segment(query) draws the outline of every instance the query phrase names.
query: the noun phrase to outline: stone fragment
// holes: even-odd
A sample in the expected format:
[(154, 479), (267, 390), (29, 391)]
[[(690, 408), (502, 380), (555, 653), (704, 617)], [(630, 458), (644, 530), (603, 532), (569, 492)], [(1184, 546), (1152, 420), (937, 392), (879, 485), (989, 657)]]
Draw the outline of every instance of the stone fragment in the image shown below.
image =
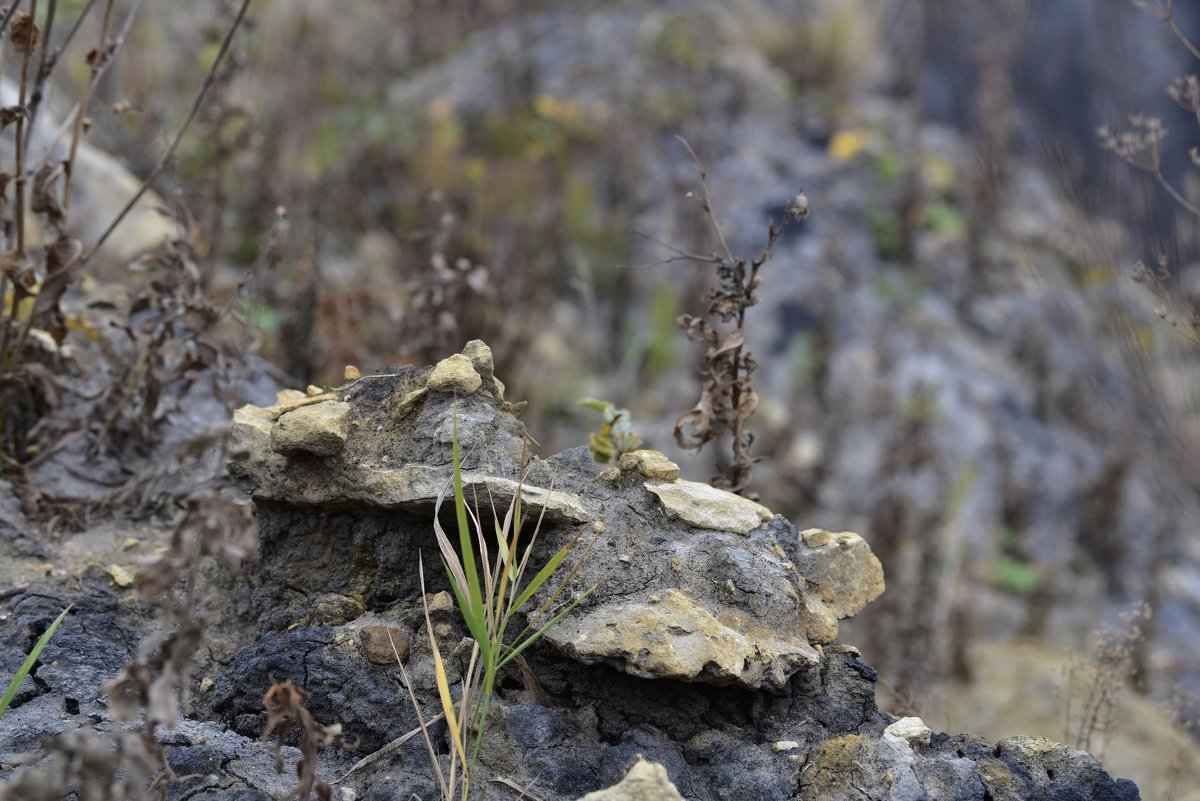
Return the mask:
[(128, 588), (134, 586), (134, 580), (127, 570), (117, 564), (112, 564), (104, 569), (112, 579), (115, 585), (121, 588)]
[(667, 771), (661, 764), (647, 761), (639, 755), (638, 760), (629, 770), (622, 781), (606, 789), (592, 792), (582, 797), (579, 801), (683, 801), (683, 798), (669, 778)]
[(491, 392), (498, 401), (504, 401), (504, 384), (494, 375), (494, 365), (492, 352), (489, 346), (481, 340), (472, 340), (463, 348), (462, 355), (470, 360), (476, 372), (480, 376), (482, 386)]
[(885, 733), (893, 735), (912, 743), (928, 746), (931, 741), (932, 732), (919, 717), (903, 717), (885, 728)]
[[(408, 662), (410, 644), (408, 636), (397, 627), (381, 625), (366, 625), (359, 631), (359, 638), (364, 648), (368, 660), (374, 664), (385, 665), (396, 665), (397, 654), (401, 662)], [(393, 643), (396, 648), (393, 652)]]
[(782, 688), (795, 672), (818, 665), (820, 658), (800, 631), (776, 631), (731, 608), (720, 609), (720, 619), (685, 592), (669, 588), (657, 603), (635, 601), (611, 604), (569, 615), (545, 636), (572, 657), (588, 664), (603, 662), (642, 678), (662, 678), (718, 684), (737, 684), (751, 689)]
[(308, 454), (325, 457), (336, 455), (345, 445), (349, 430), (350, 404), (338, 401), (329, 401), (299, 408), (285, 414), (278, 419), (271, 431), (271, 448), (277, 453), (284, 455)]
[(669, 483), (644, 483), (645, 488), (656, 495), (669, 515), (697, 528), (746, 534), (775, 517), (773, 513), (764, 506), (729, 492), (696, 482), (680, 480)]
[(346, 365), (344, 369), (344, 381), (353, 381), (358, 380), (361, 376), (361, 370), (355, 365)]
[(799, 741), (782, 740), (773, 743), (771, 747), (773, 751), (777, 753), (796, 749), (800, 747)]
[(427, 381), (426, 387), (431, 391), (453, 392), (466, 395), (474, 392), (482, 386), (482, 379), (477, 371), (470, 358), (462, 354), (454, 354), (436, 364)]
[(680, 468), (659, 451), (643, 449), (622, 454), (619, 461), (619, 469), (623, 472), (629, 472), (636, 471), (648, 479), (671, 481), (677, 480), (680, 476)]
[(457, 606), (455, 601), (449, 591), (441, 591), (437, 593), (427, 596), (428, 610), (431, 616), (439, 614), (453, 613), (457, 611)]
[(820, 529), (811, 529), (801, 532), (796, 567), (809, 583), (814, 585), (821, 600), (830, 607), (840, 620), (855, 615), (882, 593), (885, 587), (882, 565), (863, 538), (852, 532), (831, 533)]

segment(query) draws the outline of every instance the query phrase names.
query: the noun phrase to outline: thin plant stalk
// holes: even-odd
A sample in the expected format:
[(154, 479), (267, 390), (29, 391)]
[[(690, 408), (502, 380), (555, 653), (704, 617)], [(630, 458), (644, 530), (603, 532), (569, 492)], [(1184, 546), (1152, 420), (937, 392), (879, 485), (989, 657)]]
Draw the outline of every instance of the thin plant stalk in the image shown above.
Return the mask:
[(207, 94), (216, 79), (217, 74), (227, 54), (234, 36), (241, 25), (252, 0), (243, 0), (241, 5), (222, 42), (212, 66), (195, 98), (187, 116), (167, 149), (138, 189), (82, 258), (82, 263), (89, 261), (149, 189), (152, 184), (171, 162), (184, 136), (203, 104)]
[(91, 66), (91, 74), (82, 92), (75, 114), (66, 171), (63, 201), (62, 202), (64, 213), (69, 213), (72, 187), (78, 150), (83, 131), (84, 122), (92, 94), (101, 74), (107, 42), (115, 1), (107, 0), (104, 12), (98, 44), (95, 50), (96, 60)]
[[(23, 258), (25, 254), (25, 192), (27, 180), (25, 172), (25, 159), (26, 153), (24, 133), (25, 127), (25, 118), (22, 114), (17, 116), (15, 138), (16, 163), (15, 167), (16, 179), (16, 248), (18, 257)], [(25, 107), (28, 82), (28, 73), (35, 39), (36, 27), (34, 23), (36, 19), (38, 0), (30, 0), (29, 24), (27, 38), (24, 45), (19, 85), (19, 97), (18, 104), (21, 108)], [(16, 318), (16, 300), (18, 293), (14, 292), (13, 318)]]

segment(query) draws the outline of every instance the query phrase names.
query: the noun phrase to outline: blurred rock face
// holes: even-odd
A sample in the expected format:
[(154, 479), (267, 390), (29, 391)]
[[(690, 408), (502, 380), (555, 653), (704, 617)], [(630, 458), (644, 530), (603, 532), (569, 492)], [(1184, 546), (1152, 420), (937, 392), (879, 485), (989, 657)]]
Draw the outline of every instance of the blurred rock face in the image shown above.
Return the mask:
[[(80, 143), (76, 158), (68, 231), (82, 241), (86, 247), (97, 240), (141, 186), (141, 180), (129, 172), (117, 159), (93, 146), (84, 138)], [(155, 191), (146, 192), (110, 237), (100, 253), (101, 257), (121, 265), (177, 235), (176, 227), (155, 208), (164, 202)], [(64, 135), (56, 136), (63, 124), (45, 104), (38, 113), (29, 150), (30, 168), (34, 173), (45, 163), (65, 160), (69, 157), (70, 127)], [(6, 106), (17, 106), (18, 88), (7, 79), (0, 82), (0, 101)], [(16, 156), (11, 136), (0, 139), (0, 158), (11, 165)]]

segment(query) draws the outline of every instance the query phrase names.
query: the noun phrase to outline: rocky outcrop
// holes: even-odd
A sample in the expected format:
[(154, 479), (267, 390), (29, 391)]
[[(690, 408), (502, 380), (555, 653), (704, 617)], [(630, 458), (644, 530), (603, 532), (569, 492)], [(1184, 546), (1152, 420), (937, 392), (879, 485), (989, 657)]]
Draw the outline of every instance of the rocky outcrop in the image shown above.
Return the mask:
[[(852, 646), (836, 643), (839, 621), (858, 612), (883, 591), (883, 573), (865, 541), (853, 533), (804, 529), (743, 498), (680, 481), (677, 466), (653, 450), (627, 454), (604, 472), (583, 447), (542, 459), (530, 456), (518, 406), (506, 402), (485, 345), (472, 342), (461, 354), (426, 369), (399, 368), (330, 390), (285, 391), (271, 405), (238, 409), (231, 436), (229, 471), (253, 499), (261, 532), (261, 560), (205, 603), (212, 622), (208, 653), (199, 660), (190, 718), (168, 733), (167, 761), (180, 777), (173, 797), (222, 801), (280, 797), (290, 785), (268, 770), (263, 693), (274, 683), (292, 681), (304, 689), (307, 713), (360, 742), (357, 754), (321, 753), (320, 774), (344, 799), (436, 798), (429, 758), (404, 682), (408, 681), (438, 752), (445, 753), (445, 724), (428, 720), (440, 701), (430, 635), (437, 641), (447, 681), (456, 689), (472, 660), (472, 644), (438, 564), (429, 515), (450, 481), (455, 430), (462, 447), (466, 491), (483, 518), (519, 495), (530, 515), (531, 570), (569, 543), (578, 543), (561, 570), (572, 577), (561, 596), (583, 601), (515, 665), (499, 673), (474, 780), (476, 787), (525, 787), (546, 801), (653, 799), (1028, 799), (1052, 797), (1133, 801), (1139, 794), (1130, 781), (1113, 781), (1089, 755), (1038, 738), (1009, 738), (994, 747), (977, 738), (935, 733), (918, 718), (890, 719), (875, 708), (875, 672)], [(50, 735), (64, 758), (80, 752), (70, 733), (90, 721), (99, 733), (121, 736), (101, 702), (102, 685), (134, 651), (142, 610), (119, 603), (112, 575), (97, 567), (86, 586), (93, 598), (57, 598), (41, 587), (13, 599), (14, 620), (0, 619), (0, 664), (12, 667), (66, 600), (76, 600), (74, 618), (65, 626), (0, 732), (0, 771)], [(19, 770), (4, 801), (27, 798), (38, 774)]]
[[(390, 548), (386, 514), (396, 511), (426, 513), (450, 485), (450, 444), (456, 426), (462, 446), (466, 494), (502, 508), (519, 492), (526, 507), (545, 515), (547, 549), (581, 535), (596, 546), (578, 570), (574, 591), (597, 586), (586, 602), (547, 636), (563, 653), (583, 663), (610, 665), (635, 676), (779, 690), (796, 674), (820, 668), (819, 646), (836, 638), (837, 620), (854, 614), (884, 589), (879, 563), (857, 535), (798, 531), (762, 505), (722, 490), (680, 479), (678, 467), (654, 450), (624, 454), (618, 468), (601, 475), (586, 451), (569, 452), (545, 461), (529, 457), (524, 430), (495, 378), (488, 346), (474, 341), (464, 351), (423, 370), (409, 369), (362, 378), (333, 392), (282, 393), (272, 407), (245, 406), (237, 411), (231, 436), (231, 472), (259, 505), (264, 534), (264, 571), (286, 577), (285, 585), (351, 597), (356, 604), (378, 605), (380, 582), (401, 573), (410, 575), (403, 592), (415, 589), (413, 571), (400, 565), (413, 551)], [(309, 570), (296, 565), (301, 553), (323, 553), (361, 569), (329, 571), (322, 561)], [(313, 508), (353, 515), (355, 521), (311, 516)], [(297, 508), (310, 517), (308, 525), (296, 525)], [(317, 552), (295, 543), (319, 539)], [(340, 540), (345, 546), (340, 559), (329, 548)], [(264, 612), (283, 624), (278, 608)], [(327, 529), (311, 521), (338, 521)]]
[[(380, 716), (387, 690), (373, 675), (396, 671), (396, 657), (405, 662), (419, 696), (436, 705), (436, 688), (414, 554), (426, 554), (425, 597), (452, 683), (465, 671), (471, 646), (439, 570), (429, 568), (436, 550), (427, 516), (450, 485), (453, 432), (461, 442), (465, 491), (485, 516), (519, 495), (533, 520), (545, 512), (537, 533), (535, 566), (569, 542), (580, 542), (563, 569), (575, 571), (563, 597), (587, 597), (528, 654), (530, 666), (497, 695), (480, 769), (486, 774), (533, 780), (544, 798), (732, 798), (837, 798), (1036, 798), (1047, 785), (1043, 763), (1084, 797), (1136, 799), (1131, 783), (1115, 783), (1085, 759), (1016, 741), (995, 750), (978, 740), (935, 734), (917, 717), (891, 721), (874, 709), (874, 674), (854, 648), (836, 644), (839, 621), (858, 613), (884, 590), (883, 570), (866, 542), (855, 533), (804, 530), (746, 498), (680, 479), (678, 467), (659, 452), (635, 451), (602, 472), (585, 448), (569, 450), (544, 460), (530, 455), (518, 407), (506, 402), (486, 345), (476, 342), (436, 365), (367, 376), (334, 390), (280, 395), (275, 406), (239, 409), (232, 434), (230, 472), (256, 502), (263, 554), (244, 602), (255, 616), (259, 642), (241, 650), (216, 682), (211, 699), (216, 715), (249, 737), (263, 724), (257, 688), (271, 676), (306, 676), (318, 719), (336, 719), (373, 749), (415, 724), (409, 711)], [(305, 433), (289, 440), (289, 417), (300, 413)]]

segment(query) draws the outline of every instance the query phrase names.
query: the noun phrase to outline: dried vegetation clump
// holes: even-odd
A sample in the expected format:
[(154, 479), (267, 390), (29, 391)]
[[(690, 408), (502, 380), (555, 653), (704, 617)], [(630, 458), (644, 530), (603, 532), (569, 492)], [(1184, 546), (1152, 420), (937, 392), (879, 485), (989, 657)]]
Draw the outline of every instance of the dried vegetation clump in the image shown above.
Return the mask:
[(275, 771), (280, 774), (283, 769), (283, 760), (280, 752), (290, 729), (297, 724), (300, 728), (299, 745), (302, 755), (296, 766), (298, 784), (283, 800), (309, 801), (314, 791), (319, 801), (332, 801), (332, 788), (328, 783), (316, 777), (317, 753), (327, 747), (340, 747), (349, 750), (356, 746), (355, 741), (344, 737), (340, 724), (325, 726), (318, 723), (304, 703), (312, 694), (290, 682), (272, 684), (262, 699), (268, 714), (261, 738), (265, 739), (274, 734)]
[(698, 173), (701, 187), (699, 202), (719, 243), (720, 251), (707, 255), (686, 252), (667, 244), (675, 255), (659, 263), (682, 260), (715, 266), (717, 283), (702, 296), (707, 307), (703, 316), (683, 314), (676, 319), (690, 340), (706, 344), (704, 378), (700, 400), (676, 420), (674, 432), (679, 447), (699, 452), (706, 443), (730, 437), (731, 457), (720, 464), (721, 472), (710, 481), (714, 486), (741, 493), (749, 484), (756, 459), (750, 452), (755, 437), (745, 426), (759, 404), (750, 379), (758, 364), (745, 345), (746, 310), (758, 303), (758, 291), (764, 281), (759, 269), (771, 258), (772, 249), (779, 237), (793, 221), (804, 219), (808, 213), (808, 200), (802, 191), (794, 199), (780, 222), (768, 221), (767, 243), (757, 255), (749, 259), (734, 256), (723, 233), (712, 199), (706, 171), (690, 145), (681, 139)]

